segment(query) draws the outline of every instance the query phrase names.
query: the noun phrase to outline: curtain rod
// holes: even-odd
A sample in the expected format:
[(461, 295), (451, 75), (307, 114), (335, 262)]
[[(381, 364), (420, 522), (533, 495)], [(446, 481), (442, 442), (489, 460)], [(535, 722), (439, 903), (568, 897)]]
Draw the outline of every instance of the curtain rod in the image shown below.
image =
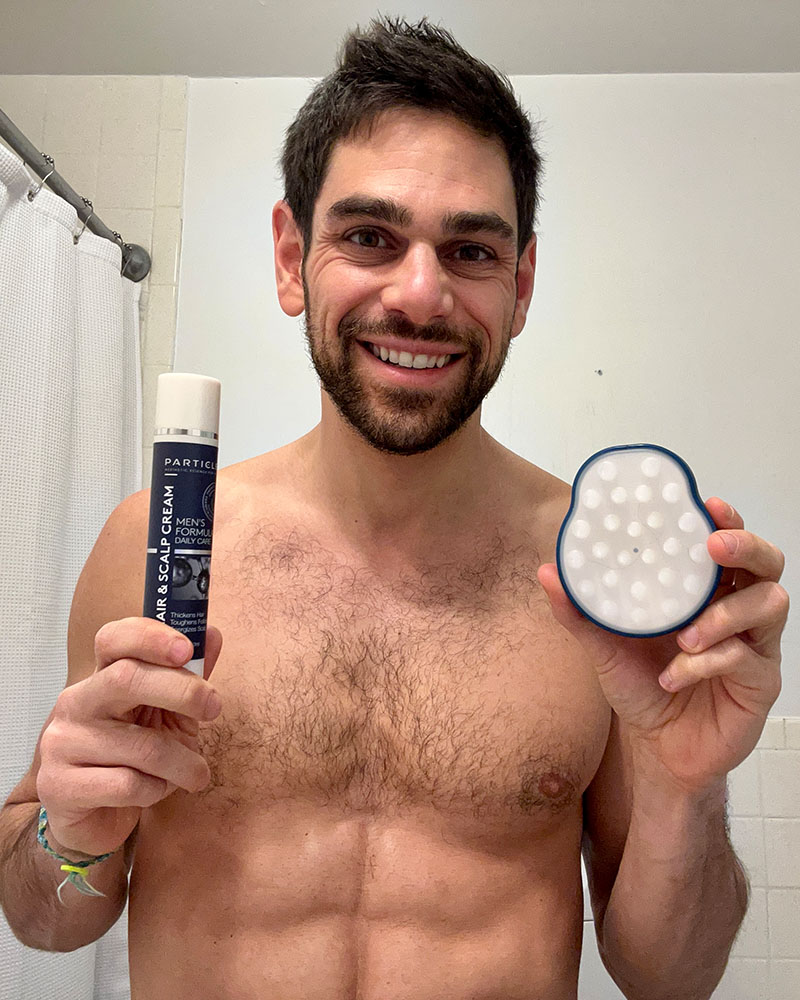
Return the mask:
[(137, 283), (150, 272), (151, 258), (147, 251), (139, 245), (123, 243), (121, 235), (112, 231), (95, 216), (90, 202), (79, 196), (54, 169), (54, 161), (37, 150), (0, 108), (0, 136), (48, 186), (52, 191), (71, 205), (76, 211), (79, 218), (91, 232), (118, 244), (122, 251), (122, 275)]

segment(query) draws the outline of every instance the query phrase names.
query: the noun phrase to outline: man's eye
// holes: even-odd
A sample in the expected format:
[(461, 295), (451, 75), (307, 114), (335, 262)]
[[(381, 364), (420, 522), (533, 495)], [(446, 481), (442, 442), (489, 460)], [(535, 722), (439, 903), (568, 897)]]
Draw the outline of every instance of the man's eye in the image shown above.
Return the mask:
[(464, 244), (456, 249), (456, 253), (461, 261), (472, 262), (482, 262), (492, 259), (492, 255), (482, 246), (473, 244)]
[[(372, 229), (358, 229), (347, 234), (344, 238), (347, 241), (354, 243), (359, 247), (384, 249), (387, 245), (384, 238), (378, 231)], [(383, 241), (382, 245), (377, 241)]]

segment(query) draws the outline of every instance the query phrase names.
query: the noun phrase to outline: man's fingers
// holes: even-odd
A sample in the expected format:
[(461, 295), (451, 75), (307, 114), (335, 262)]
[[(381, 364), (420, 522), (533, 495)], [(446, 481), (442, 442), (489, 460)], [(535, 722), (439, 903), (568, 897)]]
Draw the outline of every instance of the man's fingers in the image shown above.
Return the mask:
[[(44, 752), (53, 744), (57, 744), (59, 767), (70, 767), (69, 779), (72, 786), (87, 767), (128, 768), (138, 774), (145, 775), (195, 793), (206, 786), (210, 777), (208, 766), (200, 754), (169, 735), (136, 725), (113, 721), (101, 727), (92, 727), (56, 720), (43, 736)], [(101, 781), (101, 787), (95, 788), (95, 800), (92, 804), (97, 806), (120, 805), (143, 805), (133, 799), (126, 801), (100, 801), (96, 798), (105, 783)], [(74, 805), (82, 806), (86, 803), (70, 797)], [(148, 792), (157, 787), (146, 781), (145, 786)], [(119, 790), (115, 782), (108, 782), (116, 794)], [(135, 786), (135, 776), (127, 779)]]
[(201, 721), (213, 720), (219, 713), (216, 693), (209, 683), (188, 671), (169, 670), (161, 666), (132, 659), (123, 659), (116, 661), (98, 673), (62, 691), (59, 697), (60, 710), (70, 719), (87, 722), (113, 718), (121, 719), (128, 713), (142, 706), (174, 712)]
[(221, 632), (215, 626), (208, 626), (206, 632), (204, 662), (204, 678), (207, 680), (212, 672), (220, 654), (222, 647), (223, 640)]
[(744, 522), (741, 516), (732, 506), (722, 499), (718, 497), (711, 497), (705, 502), (705, 506), (715, 524), (718, 529), (728, 528), (737, 529), (744, 529)]
[(615, 654), (615, 648), (609, 633), (599, 628), (578, 611), (567, 595), (561, 583), (556, 564), (548, 563), (540, 566), (537, 572), (538, 578), (550, 601), (553, 614), (557, 621), (581, 642), (598, 670), (602, 672), (605, 666), (611, 662)]
[(701, 652), (733, 636), (742, 635), (744, 641), (758, 652), (762, 652), (779, 638), (788, 616), (789, 596), (785, 589), (778, 583), (762, 581), (712, 603), (685, 629), (676, 636), (681, 647), (685, 652), (696, 653)]
[(757, 580), (776, 582), (780, 579), (783, 572), (785, 560), (783, 553), (773, 544), (749, 532), (742, 530), (720, 530), (709, 536), (707, 547), (710, 555), (720, 566), (736, 568), (737, 573), (736, 578), (737, 586), (742, 587), (739, 571), (744, 571)]
[(145, 618), (128, 618), (108, 623), (100, 628), (95, 637), (96, 670), (101, 671), (119, 659), (134, 659), (169, 667), (183, 666), (191, 658), (193, 647), (190, 640), (162, 622)]

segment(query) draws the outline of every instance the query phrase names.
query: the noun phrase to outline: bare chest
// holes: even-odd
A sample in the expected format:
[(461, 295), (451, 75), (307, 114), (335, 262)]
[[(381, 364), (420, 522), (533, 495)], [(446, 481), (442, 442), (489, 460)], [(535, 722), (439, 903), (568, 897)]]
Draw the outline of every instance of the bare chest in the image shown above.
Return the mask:
[(213, 776), (203, 796), (207, 805), (223, 808), (288, 799), (336, 806), (347, 812), (377, 812), (422, 806), (484, 822), (518, 823), (522, 829), (549, 822), (576, 804), (599, 764), (607, 737), (608, 711), (592, 672), (553, 620), (535, 577), (535, 551), (497, 541), (467, 566), (455, 562), (392, 577), (339, 558), (308, 538), (265, 530), (225, 550), (214, 576), (210, 620), (223, 630), (225, 647), (212, 677), (225, 702), (222, 716), (201, 729), (201, 745)]

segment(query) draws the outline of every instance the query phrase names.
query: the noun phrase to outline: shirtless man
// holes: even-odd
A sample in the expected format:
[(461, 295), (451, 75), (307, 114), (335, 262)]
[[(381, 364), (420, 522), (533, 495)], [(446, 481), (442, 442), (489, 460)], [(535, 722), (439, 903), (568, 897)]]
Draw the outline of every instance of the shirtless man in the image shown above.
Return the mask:
[[(285, 448), (223, 470), (219, 474), (206, 680), (180, 669), (191, 645), (162, 623), (140, 619), (143, 575), (120, 579), (118, 566), (143, 565), (149, 493), (132, 495), (111, 515), (80, 578), (71, 615), (68, 682), (44, 728), (32, 766), (0, 815), (2, 903), (18, 938), (33, 947), (69, 951), (99, 938), (120, 915), (128, 892), (132, 1000), (512, 1000), (576, 1000), (582, 929), (581, 849), (586, 861), (598, 940), (608, 969), (630, 1000), (707, 999), (721, 976), (747, 901), (747, 880), (729, 844), (725, 814), (726, 774), (752, 752), (779, 689), (779, 637), (788, 611), (779, 550), (743, 529), (742, 519), (717, 497), (706, 504), (717, 525), (708, 552), (727, 569), (717, 600), (697, 618), (698, 639), (622, 640), (587, 623), (567, 603), (552, 562), (557, 529), (568, 507), (568, 486), (505, 449), (480, 427), (480, 404), (524, 324), (533, 289), (536, 243), (532, 228), (537, 161), (526, 120), (496, 76), (431, 26), (384, 22), (346, 49), (347, 76), (337, 70), (309, 100), (286, 138), (287, 199), (273, 209), (278, 296), (285, 313), (306, 316), (308, 338), (323, 387), (321, 423)], [(59, 864), (35, 844), (39, 802), (47, 806), (49, 843), (72, 860), (125, 847), (88, 871), (105, 899), (81, 896), (68, 884), (58, 905)], [(447, 360), (430, 368), (404, 367), (402, 353)]]

